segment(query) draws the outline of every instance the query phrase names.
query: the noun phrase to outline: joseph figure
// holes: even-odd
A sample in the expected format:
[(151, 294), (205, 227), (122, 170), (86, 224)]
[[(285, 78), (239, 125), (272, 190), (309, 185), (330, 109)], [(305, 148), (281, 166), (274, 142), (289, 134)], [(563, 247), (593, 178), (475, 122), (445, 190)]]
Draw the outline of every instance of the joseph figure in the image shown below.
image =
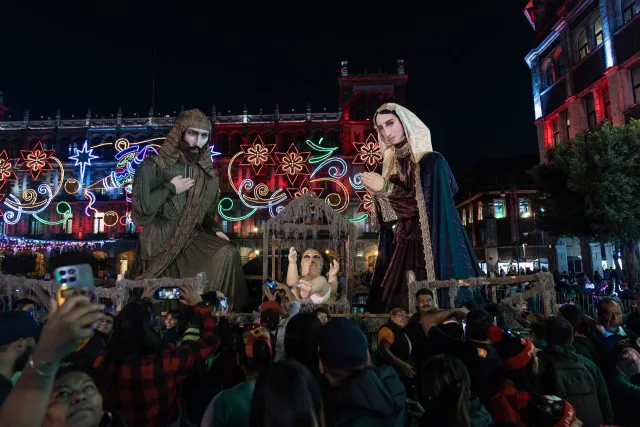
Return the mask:
[(164, 277), (181, 278), (193, 277), (200, 272), (206, 272), (208, 290), (221, 291), (240, 310), (248, 301), (248, 293), (238, 249), (222, 231), (215, 219), (219, 197), (218, 176), (213, 166), (208, 144), (211, 131), (211, 122), (200, 110), (189, 110), (181, 113), (160, 149), (158, 155), (147, 157), (136, 170), (133, 187), (132, 202), (132, 220), (137, 225), (143, 226), (132, 267), (131, 276), (135, 279)]

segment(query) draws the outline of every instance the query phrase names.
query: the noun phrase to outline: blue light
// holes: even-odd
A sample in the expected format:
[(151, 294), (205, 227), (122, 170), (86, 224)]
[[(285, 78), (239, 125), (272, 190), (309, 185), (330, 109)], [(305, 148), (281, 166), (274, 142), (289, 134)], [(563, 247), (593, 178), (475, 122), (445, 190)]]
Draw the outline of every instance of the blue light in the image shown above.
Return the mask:
[(75, 160), (75, 166), (80, 166), (80, 172), (81, 182), (84, 182), (85, 169), (87, 165), (91, 166), (91, 160), (99, 158), (99, 156), (92, 155), (93, 149), (88, 148), (88, 143), (86, 140), (83, 145), (82, 150), (77, 150), (73, 156), (69, 156), (69, 159)]

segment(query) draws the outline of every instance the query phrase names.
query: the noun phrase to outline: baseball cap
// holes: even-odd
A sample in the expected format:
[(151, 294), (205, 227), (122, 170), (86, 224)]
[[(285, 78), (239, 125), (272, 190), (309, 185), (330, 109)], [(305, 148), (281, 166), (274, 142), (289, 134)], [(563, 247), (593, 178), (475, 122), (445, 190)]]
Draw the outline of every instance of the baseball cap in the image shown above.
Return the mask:
[(280, 303), (279, 305), (276, 301), (268, 300), (266, 301), (260, 305), (260, 312), (263, 313), (269, 309), (274, 310), (279, 313), (281, 308)]
[(361, 368), (366, 364), (368, 355), (368, 349), (366, 339), (363, 332), (358, 323), (352, 320), (343, 318), (336, 318), (320, 328), (318, 332), (318, 343), (320, 354), (320, 358), (325, 366), (336, 369), (347, 370), (356, 370)]
[(32, 337), (38, 341), (42, 328), (28, 312), (20, 311), (16, 311), (14, 312), (6, 312), (0, 313), (0, 345), (6, 345), (14, 342), (22, 338)]

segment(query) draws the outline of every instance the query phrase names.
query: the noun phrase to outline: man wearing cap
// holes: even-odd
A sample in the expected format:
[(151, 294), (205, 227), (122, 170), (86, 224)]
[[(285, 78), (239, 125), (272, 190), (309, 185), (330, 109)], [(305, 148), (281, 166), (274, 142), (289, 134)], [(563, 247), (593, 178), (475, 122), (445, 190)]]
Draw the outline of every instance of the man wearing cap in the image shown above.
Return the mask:
[(220, 192), (218, 186), (218, 175), (214, 169), (208, 144), (210, 140), (211, 122), (200, 110), (189, 110), (181, 113), (156, 156), (150, 156), (136, 169), (132, 197), (132, 219), (135, 225), (143, 226), (130, 274), (135, 279), (141, 279), (162, 277), (187, 278), (204, 271), (207, 276), (207, 290), (222, 291), (240, 311), (248, 301), (248, 293), (238, 248), (230, 242), (216, 221)]
[(337, 318), (320, 328), (318, 335), (319, 365), (320, 372), (329, 380), (331, 387), (323, 397), (326, 422), (327, 427), (344, 427), (348, 426), (361, 427), (403, 427), (405, 423), (406, 396), (404, 386), (392, 366), (368, 367), (368, 349), (365, 337), (357, 322), (343, 318)]
[(25, 311), (17, 311), (13, 312), (0, 313), (0, 408), (12, 389), (18, 373), (22, 371), (35, 347), (37, 338), (39, 337), (41, 327), (37, 324), (32, 315)]
[(272, 293), (269, 289), (265, 289), (265, 295), (268, 299), (260, 307), (260, 321), (263, 326), (269, 330), (272, 341), (272, 345), (275, 350), (273, 355), (275, 362), (284, 358), (284, 343), (286, 330), (289, 320), (300, 312), (301, 308), (300, 302), (296, 300), (295, 296), (288, 287), (280, 283), (277, 283), (279, 289), (285, 289), (289, 297), (290, 302), (288, 311), (283, 300), (282, 305), (275, 300), (276, 294)]

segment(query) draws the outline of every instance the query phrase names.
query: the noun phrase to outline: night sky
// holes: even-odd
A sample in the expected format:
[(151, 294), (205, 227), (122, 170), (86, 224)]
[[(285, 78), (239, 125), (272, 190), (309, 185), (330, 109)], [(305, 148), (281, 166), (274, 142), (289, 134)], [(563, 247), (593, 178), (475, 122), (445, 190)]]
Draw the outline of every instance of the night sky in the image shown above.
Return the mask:
[(121, 106), (125, 117), (132, 117), (134, 112), (146, 116), (151, 104), (151, 81), (156, 48), (155, 113), (172, 114), (181, 108), (199, 108), (209, 115), (214, 102), (219, 112), (241, 113), (245, 102), (250, 113), (272, 112), (277, 101), (281, 112), (304, 112), (309, 100), (313, 110), (338, 109), (340, 60), (348, 60), (350, 73), (395, 70), (398, 57), (406, 60), (408, 105), (432, 130), (434, 149), (444, 153), (457, 175), (484, 158), (517, 156), (537, 152), (530, 72), (523, 58), (534, 45), (534, 34), (522, 11), (527, 0), (418, 2), (407, 9), (406, 2), (367, 2), (345, 8), (346, 2), (262, 2), (256, 7), (250, 2), (208, 2), (203, 6), (187, 0), (170, 3), (136, 1), (135, 7), (122, 0), (107, 1), (30, 3), (31, 9), (11, 10), (6, 1), (0, 10), (0, 88), (13, 120), (20, 119), (28, 108), (32, 118), (53, 117), (60, 108), (63, 118), (84, 117), (88, 108), (101, 116), (110, 117)]

